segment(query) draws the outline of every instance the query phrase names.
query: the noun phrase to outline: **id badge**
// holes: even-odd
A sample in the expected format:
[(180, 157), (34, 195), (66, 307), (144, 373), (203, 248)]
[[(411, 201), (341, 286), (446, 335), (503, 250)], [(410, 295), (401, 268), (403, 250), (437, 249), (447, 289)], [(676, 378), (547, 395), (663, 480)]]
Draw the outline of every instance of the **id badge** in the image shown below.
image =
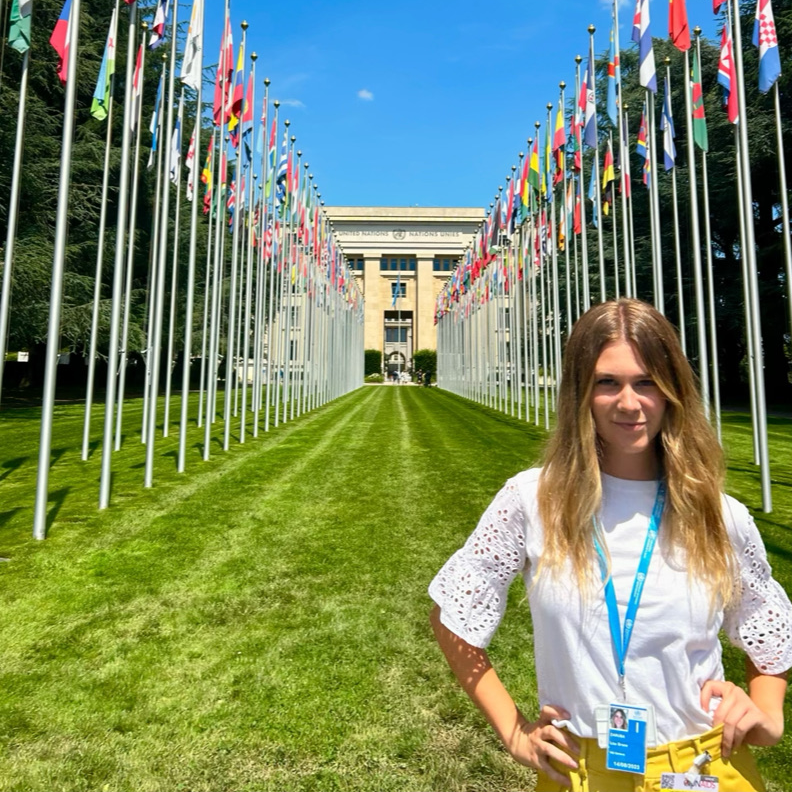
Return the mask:
[(607, 728), (606, 767), (610, 770), (641, 774), (646, 772), (647, 751), (647, 724), (650, 719), (648, 707), (625, 704), (610, 704), (609, 709), (609, 719)]
[(671, 790), (675, 792), (691, 792), (697, 790), (705, 790), (708, 792), (718, 792), (719, 788), (719, 780), (717, 776), (677, 773), (663, 773), (661, 777), (660, 790)]

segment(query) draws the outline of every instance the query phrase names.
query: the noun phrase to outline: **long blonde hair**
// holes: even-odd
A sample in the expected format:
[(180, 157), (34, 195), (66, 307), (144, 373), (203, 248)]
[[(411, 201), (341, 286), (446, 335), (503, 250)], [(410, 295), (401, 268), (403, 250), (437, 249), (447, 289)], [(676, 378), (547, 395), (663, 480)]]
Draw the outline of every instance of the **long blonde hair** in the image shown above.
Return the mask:
[(720, 445), (704, 413), (695, 377), (682, 350), (673, 326), (656, 309), (641, 301), (625, 298), (596, 305), (582, 316), (575, 325), (566, 345), (558, 402), (557, 427), (548, 444), (538, 486), (538, 506), (545, 533), (544, 567), (557, 570), (569, 558), (581, 588), (589, 583), (594, 567), (593, 517), (600, 509), (602, 496), (598, 442), (591, 410), (591, 402), (596, 362), (607, 343), (623, 340), (631, 344), (667, 401), (663, 424), (656, 440), (658, 457), (668, 489), (660, 537), (666, 548), (680, 549), (693, 576), (706, 584), (712, 595), (728, 603), (733, 595), (734, 555), (722, 514), (724, 463)]

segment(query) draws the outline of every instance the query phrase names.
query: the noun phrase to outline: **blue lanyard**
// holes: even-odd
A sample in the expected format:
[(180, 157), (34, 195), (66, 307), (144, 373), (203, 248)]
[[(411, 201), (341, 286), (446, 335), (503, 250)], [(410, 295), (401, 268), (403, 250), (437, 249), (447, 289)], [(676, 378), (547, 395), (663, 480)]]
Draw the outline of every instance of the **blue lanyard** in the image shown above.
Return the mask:
[(651, 558), (656, 542), (664, 507), (666, 491), (665, 483), (661, 481), (659, 485), (643, 549), (634, 581), (623, 629), (621, 627), (616, 596), (612, 580), (607, 568), (607, 559), (598, 536), (599, 530), (595, 517), (595, 547), (599, 558), (611, 635), (618, 667), (619, 683), (626, 701), (625, 680), (625, 661)]

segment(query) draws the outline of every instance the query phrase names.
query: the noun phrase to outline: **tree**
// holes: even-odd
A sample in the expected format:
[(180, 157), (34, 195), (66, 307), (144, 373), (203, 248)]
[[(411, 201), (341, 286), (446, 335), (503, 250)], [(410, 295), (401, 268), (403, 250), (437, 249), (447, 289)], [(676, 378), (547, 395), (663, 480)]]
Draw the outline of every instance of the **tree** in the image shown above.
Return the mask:
[(437, 351), (429, 349), (422, 349), (416, 351), (413, 356), (413, 367), (414, 371), (420, 371), (425, 374), (428, 373), (432, 378), (436, 378), (437, 364)]
[(375, 349), (366, 349), (364, 353), (364, 377), (373, 374), (380, 374), (382, 371), (382, 351)]

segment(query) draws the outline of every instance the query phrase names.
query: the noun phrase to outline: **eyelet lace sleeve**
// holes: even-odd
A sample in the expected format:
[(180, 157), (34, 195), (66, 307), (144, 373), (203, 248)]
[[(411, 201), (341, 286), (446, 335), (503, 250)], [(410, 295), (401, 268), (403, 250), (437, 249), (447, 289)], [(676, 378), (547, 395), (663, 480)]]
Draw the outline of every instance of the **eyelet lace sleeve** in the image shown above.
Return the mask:
[(745, 651), (757, 670), (766, 674), (778, 674), (792, 667), (792, 606), (786, 592), (773, 577), (764, 545), (752, 517), (748, 514), (746, 524), (740, 533), (744, 533), (742, 547), (737, 542), (735, 547), (739, 571), (739, 593), (733, 606), (726, 612), (723, 626), (732, 644)]
[(430, 584), (429, 594), (441, 609), (441, 621), (448, 629), (467, 642), (480, 648), (487, 648), (506, 609), (507, 592), (512, 581), (523, 569), (526, 562), (524, 511), (515, 482), (511, 479), (497, 495), (485, 512), (464, 546), (448, 560)]

